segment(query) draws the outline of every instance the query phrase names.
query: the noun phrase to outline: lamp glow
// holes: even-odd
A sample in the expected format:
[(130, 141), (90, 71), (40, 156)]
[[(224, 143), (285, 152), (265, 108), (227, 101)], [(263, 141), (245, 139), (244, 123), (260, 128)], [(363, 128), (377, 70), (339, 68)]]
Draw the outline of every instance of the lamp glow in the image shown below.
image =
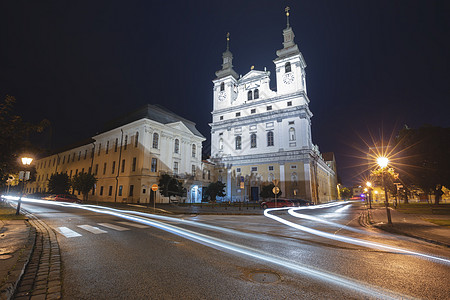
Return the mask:
[(377, 164), (382, 168), (388, 167), (387, 166), (389, 162), (389, 159), (387, 157), (381, 156), (383, 157), (378, 157), (377, 160)]
[(30, 165), (33, 159), (29, 157), (22, 157), (21, 160), (23, 165)]

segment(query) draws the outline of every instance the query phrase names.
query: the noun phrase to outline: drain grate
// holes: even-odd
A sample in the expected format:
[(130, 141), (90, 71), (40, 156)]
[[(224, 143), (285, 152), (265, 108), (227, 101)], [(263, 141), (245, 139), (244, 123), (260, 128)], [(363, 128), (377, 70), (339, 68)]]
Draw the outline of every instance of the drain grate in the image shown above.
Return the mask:
[(272, 283), (276, 282), (280, 280), (280, 276), (277, 274), (273, 272), (265, 271), (254, 271), (249, 274), (250, 279), (256, 282), (261, 283)]

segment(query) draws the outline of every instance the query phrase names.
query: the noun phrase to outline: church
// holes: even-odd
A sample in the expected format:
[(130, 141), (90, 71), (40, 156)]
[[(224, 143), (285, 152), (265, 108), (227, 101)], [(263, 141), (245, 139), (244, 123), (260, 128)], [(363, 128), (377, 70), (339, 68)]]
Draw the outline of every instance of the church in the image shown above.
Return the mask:
[(325, 155), (320, 154), (318, 146), (313, 144), (311, 132), (311, 119), (313, 115), (309, 108), (310, 100), (307, 95), (305, 61), (294, 39), (294, 32), (289, 23), (289, 9), (286, 8), (287, 26), (283, 31), (283, 48), (276, 51), (275, 68), (276, 91), (270, 88), (270, 72), (266, 70), (256, 70), (252, 68), (247, 74), (239, 76), (233, 68), (233, 56), (229, 48), (230, 38), (227, 34), (227, 47), (222, 56), (223, 61), (221, 69), (215, 73), (216, 77), (213, 81), (213, 105), (211, 129), (211, 159), (216, 163), (219, 180), (226, 183), (227, 201), (261, 201), (260, 193), (263, 186), (273, 183), (281, 189), (281, 197), (306, 199), (319, 203), (337, 199), (337, 177), (333, 153)]

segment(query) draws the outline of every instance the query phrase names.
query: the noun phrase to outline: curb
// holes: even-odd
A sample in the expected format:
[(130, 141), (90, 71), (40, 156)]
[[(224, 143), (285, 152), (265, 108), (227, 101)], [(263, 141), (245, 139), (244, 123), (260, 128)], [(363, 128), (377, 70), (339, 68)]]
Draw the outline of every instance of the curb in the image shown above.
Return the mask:
[(8, 279), (4, 285), (0, 289), (0, 300), (7, 300), (12, 299), (25, 271), (27, 266), (30, 261), (32, 254), (34, 250), (36, 239), (36, 228), (30, 224), (29, 220), (26, 220), (27, 225), (30, 227), (28, 240), (25, 245), (22, 249), (17, 263), (9, 273), (8, 275)]
[(450, 248), (450, 244), (426, 238), (416, 235), (411, 234), (394, 228), (381, 225), (376, 225), (373, 221), (370, 215), (370, 210), (367, 210), (367, 216), (368, 224), (371, 226), (384, 231), (391, 233), (402, 235), (413, 238), (430, 243)]

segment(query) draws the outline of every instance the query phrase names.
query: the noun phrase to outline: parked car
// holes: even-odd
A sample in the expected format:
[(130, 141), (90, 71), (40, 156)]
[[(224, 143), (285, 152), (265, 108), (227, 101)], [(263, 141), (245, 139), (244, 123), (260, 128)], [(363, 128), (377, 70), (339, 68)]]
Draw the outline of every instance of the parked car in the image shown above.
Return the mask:
[(41, 199), (45, 200), (54, 201), (55, 201), (55, 199), (57, 195), (53, 194), (49, 194), (47, 195)]
[(81, 203), (81, 200), (76, 197), (76, 196), (68, 194), (58, 194), (54, 199), (55, 201), (66, 202), (77, 203)]
[(303, 199), (291, 199), (291, 201), (293, 201), (296, 207), (297, 206), (308, 206), (313, 205), (315, 204), (311, 201)]
[(264, 201), (260, 203), (261, 207), (265, 209), (270, 208), (277, 208), (288, 207), (292, 207), (296, 206), (292, 200), (286, 199), (281, 198), (279, 199), (271, 199), (267, 201)]

